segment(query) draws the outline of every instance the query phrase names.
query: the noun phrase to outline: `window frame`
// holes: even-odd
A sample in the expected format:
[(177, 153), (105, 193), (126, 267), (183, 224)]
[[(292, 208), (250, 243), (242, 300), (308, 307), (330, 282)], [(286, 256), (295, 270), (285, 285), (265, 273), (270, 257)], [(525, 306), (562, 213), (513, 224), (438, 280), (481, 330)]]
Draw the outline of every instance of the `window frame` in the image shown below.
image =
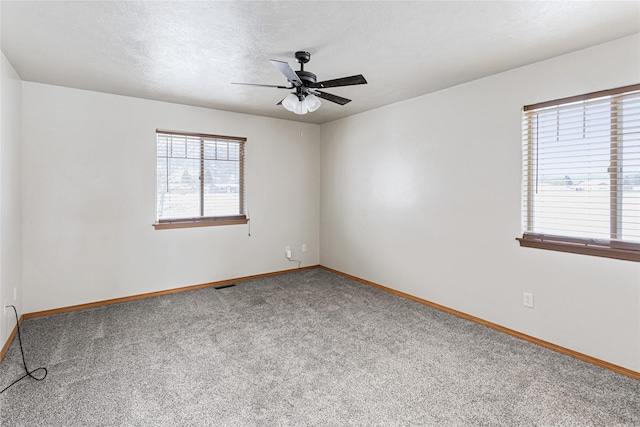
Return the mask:
[[(200, 174), (199, 178), (200, 184), (200, 216), (196, 216), (172, 218), (156, 218), (156, 222), (152, 225), (157, 230), (178, 228), (182, 228), (247, 224), (249, 220), (246, 215), (245, 174), (245, 152), (246, 138), (190, 132), (156, 129), (156, 163), (158, 158), (157, 150), (158, 148), (158, 134), (177, 136), (183, 136), (200, 139)], [(204, 181), (205, 171), (204, 144), (206, 139), (219, 140), (229, 140), (240, 144), (239, 157), (239, 210), (240, 214), (236, 215), (212, 216), (204, 216)], [(156, 214), (157, 216), (158, 191), (157, 187), (158, 173), (157, 163), (156, 166)]]
[[(516, 238), (521, 247), (535, 248), (640, 262), (640, 243), (617, 240), (621, 224), (619, 207), (620, 203), (619, 185), (620, 176), (623, 172), (618, 162), (618, 144), (617, 109), (612, 109), (609, 123), (610, 133), (610, 164), (608, 170), (610, 177), (609, 193), (610, 207), (610, 239), (580, 238), (523, 231), (522, 237)], [(535, 147), (534, 136), (527, 130), (532, 129), (532, 115), (526, 112), (544, 108), (600, 98), (609, 96), (611, 105), (621, 97), (640, 90), (640, 84), (635, 84), (614, 89), (594, 92), (587, 94), (544, 102), (523, 107), (523, 133), (527, 131), (526, 154), (522, 156), (526, 174), (523, 173), (523, 192), (526, 185), (526, 194), (532, 194), (534, 187), (534, 169), (533, 152)], [(526, 204), (526, 217), (527, 225), (523, 224), (524, 229), (529, 229), (533, 221), (533, 204), (529, 199)]]

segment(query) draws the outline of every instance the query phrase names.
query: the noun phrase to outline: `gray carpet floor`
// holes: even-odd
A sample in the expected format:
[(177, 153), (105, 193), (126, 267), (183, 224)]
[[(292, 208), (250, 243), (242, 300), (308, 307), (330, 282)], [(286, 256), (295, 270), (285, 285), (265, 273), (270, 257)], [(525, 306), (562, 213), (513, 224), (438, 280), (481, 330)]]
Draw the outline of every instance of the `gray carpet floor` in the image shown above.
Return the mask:
[[(22, 329), (28, 367), (46, 366), (50, 374), (42, 382), (25, 379), (0, 396), (0, 423), (4, 426), (68, 425), (72, 426), (165, 425), (265, 426), (597, 426), (640, 426), (640, 382), (602, 369), (320, 269), (316, 269), (242, 282), (233, 287), (218, 290), (209, 288), (25, 321)], [(23, 374), (17, 338), (0, 364), (0, 389)]]

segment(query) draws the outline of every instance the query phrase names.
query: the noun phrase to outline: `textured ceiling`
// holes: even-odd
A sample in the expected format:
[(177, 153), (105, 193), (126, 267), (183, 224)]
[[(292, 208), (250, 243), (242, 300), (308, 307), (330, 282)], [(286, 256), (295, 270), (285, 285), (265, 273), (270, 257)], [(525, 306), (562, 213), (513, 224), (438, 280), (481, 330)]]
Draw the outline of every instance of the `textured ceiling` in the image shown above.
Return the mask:
[[(70, 2), (55, 1), (35, 2), (1, 1), (1, 49), (24, 80), (272, 117), (316, 123), (323, 123), (580, 49), (640, 32), (640, 2), (527, 1), (499, 2), (455, 1), (395, 2), (331, 2), (327, 1), (255, 2), (144, 2), (140, 1)], [(231, 81), (283, 85), (287, 81), (267, 60), (274, 59), (287, 61), (297, 70), (293, 52), (305, 49), (313, 54), (305, 70), (314, 72), (320, 81), (363, 73), (369, 85), (326, 89), (331, 93), (354, 100), (343, 107), (324, 100), (319, 111), (299, 117), (276, 105), (289, 91), (280, 89), (230, 85)]]

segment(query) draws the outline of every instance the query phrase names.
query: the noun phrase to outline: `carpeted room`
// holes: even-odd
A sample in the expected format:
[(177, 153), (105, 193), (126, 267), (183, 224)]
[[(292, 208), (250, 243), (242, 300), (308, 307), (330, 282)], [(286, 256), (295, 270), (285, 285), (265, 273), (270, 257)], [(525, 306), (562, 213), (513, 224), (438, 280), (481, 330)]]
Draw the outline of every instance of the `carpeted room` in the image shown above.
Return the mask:
[[(321, 269), (313, 269), (236, 283), (234, 287), (219, 289), (213, 287), (29, 320), (23, 338), (29, 344), (28, 360), (45, 364), (49, 372), (44, 381), (20, 384), (2, 395), (2, 414), (8, 425), (419, 425), (637, 425), (639, 384), (634, 380), (494, 330)], [(13, 345), (3, 361), (2, 384), (22, 375), (18, 345)]]
[[(516, 237), (521, 237), (521, 112), (523, 105), (639, 83), (638, 34), (636, 4), (599, 9), (570, 2), (564, 6), (584, 17), (557, 40), (550, 36), (527, 51), (517, 47), (520, 39), (505, 38), (501, 46), (467, 32), (444, 38), (437, 16), (458, 17), (470, 29), (481, 29), (482, 18), (498, 20), (508, 29), (527, 13), (542, 12), (547, 27), (561, 28), (567, 17), (552, 6), (487, 4), (487, 12), (469, 3), (413, 3), (405, 10), (386, 3), (371, 3), (365, 11), (343, 2), (330, 9), (311, 1), (304, 12), (280, 3), (227, 5), (211, 15), (203, 2), (190, 7), (166, 3), (159, 9), (139, 3), (54, 3), (42, 9), (2, 1), (2, 103), (0, 300), (15, 304), (20, 315), (293, 269), (283, 250), (288, 245), (303, 268), (319, 265), (434, 303), (636, 374), (640, 367), (640, 269), (637, 262), (519, 247)], [(505, 344), (519, 340), (455, 319), (440, 322), (454, 326), (437, 334), (439, 346), (426, 338), (444, 314), (317, 269), (311, 269), (220, 290), (203, 290), (78, 312), (28, 319), (22, 324), (29, 367), (47, 366), (50, 371), (44, 382), (25, 380), (0, 396), (2, 415), (27, 424), (27, 406), (46, 401), (40, 420), (57, 411), (86, 411), (65, 423), (168, 424), (189, 423), (186, 395), (206, 396), (210, 386), (198, 387), (197, 372), (222, 379), (209, 405), (193, 423), (216, 424), (215, 413), (227, 414), (233, 406), (237, 419), (220, 416), (219, 424), (332, 424), (340, 424), (373, 422), (373, 413), (357, 412), (382, 404), (378, 424), (637, 424), (637, 380), (524, 343), (512, 348)], [(245, 137), (248, 224), (156, 230), (156, 129), (166, 129)], [(326, 91), (354, 99), (344, 107), (324, 101), (319, 110), (300, 117), (275, 104), (288, 92), (270, 88), (234, 87), (231, 82), (282, 84), (285, 78), (268, 62), (271, 58), (295, 65), (294, 50), (309, 49), (313, 57), (305, 67), (324, 79), (363, 73), (369, 84)], [(263, 35), (283, 38), (274, 23), (286, 24), (299, 15), (328, 18), (308, 20), (297, 41), (269, 47)], [(539, 396), (530, 412), (506, 412), (508, 387)], [(183, 75), (202, 90), (167, 91), (144, 100), (166, 76)], [(11, 381), (20, 366), (15, 337), (3, 360), (0, 387)], [(157, 48), (182, 36), (182, 59), (203, 62), (200, 74), (169, 61), (176, 51)], [(255, 29), (246, 42), (219, 43), (239, 21)], [(91, 75), (87, 64), (65, 56), (58, 43), (67, 43), (103, 72)], [(432, 41), (419, 50), (396, 50), (412, 33)], [(214, 338), (226, 344), (225, 364), (201, 355), (203, 348), (215, 352)], [(9, 310), (1, 317), (0, 338), (6, 344), (16, 322)], [(390, 66), (394, 57), (411, 82), (386, 80)], [(508, 357), (507, 374), (485, 376), (499, 355)], [(105, 390), (141, 392), (140, 399), (108, 397)], [(376, 31), (385, 21), (407, 23), (393, 34)], [(247, 376), (261, 361), (274, 378)], [(360, 343), (352, 327), (363, 331), (360, 350), (376, 355), (377, 364), (355, 351)], [(442, 402), (467, 386), (471, 390), (449, 408)], [(28, 65), (38, 57), (51, 74), (43, 77)], [(140, 17), (155, 17), (164, 28), (138, 26)], [(473, 57), (480, 45), (496, 56), (492, 62)], [(165, 60), (165, 75), (148, 64), (155, 54)], [(578, 367), (571, 379), (557, 374), (567, 362)], [(331, 289), (334, 294), (306, 293), (311, 283)], [(522, 307), (522, 292), (535, 294), (534, 308)], [(305, 388), (304, 367), (322, 383)], [(476, 378), (449, 376), (455, 367), (468, 374), (476, 366)], [(262, 315), (285, 330), (265, 331)], [(319, 24), (334, 19), (334, 33), (320, 32)], [(244, 344), (257, 352), (242, 359), (236, 351)], [(169, 25), (187, 16), (194, 21), (189, 28)], [(132, 378), (164, 395), (145, 394)], [(582, 407), (590, 418), (580, 421), (571, 407)], [(286, 314), (301, 321), (304, 335), (290, 324)], [(110, 414), (102, 413), (101, 397), (114, 404)], [(403, 97), (372, 108), (380, 96)], [(163, 413), (158, 402), (185, 405)], [(403, 356), (420, 353), (430, 346), (429, 360)], [(558, 378), (546, 394), (538, 392), (549, 378)], [(141, 86), (109, 88), (118, 82), (140, 82)], [(281, 318), (267, 310), (291, 305)], [(236, 406), (224, 395), (231, 380)], [(197, 37), (219, 40), (203, 49)], [(419, 373), (417, 382), (408, 382), (407, 368)], [(377, 390), (389, 400), (365, 394), (365, 389)], [(170, 330), (157, 329), (160, 318), (172, 325)], [(334, 370), (348, 379), (324, 378)], [(267, 406), (269, 389), (280, 396)], [(338, 348), (339, 333), (350, 339)], [(390, 330), (370, 330), (381, 322)], [(469, 367), (458, 366), (470, 353)], [(505, 69), (491, 67), (512, 59)], [(235, 327), (239, 341), (229, 344)], [(485, 333), (497, 341), (484, 345)], [(283, 391), (289, 387), (308, 399)]]

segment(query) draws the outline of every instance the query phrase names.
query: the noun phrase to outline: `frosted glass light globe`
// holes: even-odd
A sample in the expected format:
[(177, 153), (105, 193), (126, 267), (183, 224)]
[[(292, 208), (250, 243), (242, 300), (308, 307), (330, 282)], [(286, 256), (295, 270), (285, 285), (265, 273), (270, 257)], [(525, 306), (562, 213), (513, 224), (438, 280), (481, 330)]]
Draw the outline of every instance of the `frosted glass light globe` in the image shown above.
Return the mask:
[(305, 100), (309, 112), (313, 112), (317, 110), (321, 105), (321, 101), (314, 95), (311, 94), (306, 96)]
[(306, 114), (308, 111), (307, 105), (305, 100), (301, 101), (298, 101), (295, 106), (294, 111), (293, 111), (295, 114), (302, 115)]
[(288, 111), (294, 112), (294, 110), (299, 102), (297, 95), (296, 96), (293, 92), (283, 99), (282, 104)]

